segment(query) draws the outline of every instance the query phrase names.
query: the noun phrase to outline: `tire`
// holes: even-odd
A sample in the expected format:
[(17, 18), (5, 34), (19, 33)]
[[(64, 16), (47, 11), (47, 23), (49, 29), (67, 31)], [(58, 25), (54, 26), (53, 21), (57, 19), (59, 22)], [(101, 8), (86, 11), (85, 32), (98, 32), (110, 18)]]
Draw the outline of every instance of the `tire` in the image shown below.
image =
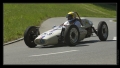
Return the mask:
[(34, 42), (34, 39), (40, 34), (39, 29), (40, 28), (33, 26), (31, 26), (27, 28), (24, 33), (24, 41), (27, 46), (31, 48), (33, 48), (37, 46)]
[[(69, 25), (69, 27), (68, 25), (66, 29), (65, 27), (64, 39), (65, 43), (70, 46), (76, 46), (77, 45), (79, 41), (80, 33), (78, 27), (75, 25)], [(75, 34), (75, 32), (76, 32), (76, 33)], [(72, 41), (72, 39), (73, 39), (73, 40)]]
[(98, 33), (97, 34), (100, 40), (102, 41), (106, 41), (108, 37), (109, 30), (108, 29), (107, 23), (105, 21), (101, 21), (100, 23), (99, 21), (98, 28)]

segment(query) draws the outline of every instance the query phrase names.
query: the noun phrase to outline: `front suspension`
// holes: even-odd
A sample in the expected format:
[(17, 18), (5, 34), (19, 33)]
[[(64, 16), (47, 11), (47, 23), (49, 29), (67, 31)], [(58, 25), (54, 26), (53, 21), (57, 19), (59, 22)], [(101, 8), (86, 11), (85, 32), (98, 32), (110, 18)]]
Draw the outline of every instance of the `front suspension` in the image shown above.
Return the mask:
[(93, 26), (92, 28), (93, 30), (96, 35), (98, 36), (97, 32)]

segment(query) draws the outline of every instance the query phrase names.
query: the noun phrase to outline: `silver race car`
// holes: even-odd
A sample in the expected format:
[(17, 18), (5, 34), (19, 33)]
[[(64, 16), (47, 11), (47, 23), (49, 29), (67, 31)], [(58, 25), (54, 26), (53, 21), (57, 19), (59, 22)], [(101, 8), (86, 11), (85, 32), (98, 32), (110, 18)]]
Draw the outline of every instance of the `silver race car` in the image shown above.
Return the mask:
[(94, 28), (93, 24), (90, 20), (81, 18), (80, 17), (76, 11), (77, 19), (79, 21), (80, 21), (82, 26), (79, 28), (75, 25), (70, 25), (65, 28), (63, 28), (63, 24), (61, 24), (57, 26), (56, 26), (49, 30), (40, 34), (39, 28), (41, 27), (31, 26), (29, 27), (25, 30), (24, 35), (24, 41), (27, 46), (31, 48), (33, 48), (37, 46), (38, 45), (44, 45), (42, 46), (53, 45), (60, 44), (62, 44), (60, 43), (65, 44), (69, 46), (74, 46), (78, 44), (79, 41), (80, 43), (80, 41), (85, 39), (86, 38), (92, 37), (93, 32), (94, 33), (98, 36), (101, 41), (106, 41), (108, 37), (108, 27), (106, 22), (104, 21), (100, 21), (98, 25), (97, 30)]

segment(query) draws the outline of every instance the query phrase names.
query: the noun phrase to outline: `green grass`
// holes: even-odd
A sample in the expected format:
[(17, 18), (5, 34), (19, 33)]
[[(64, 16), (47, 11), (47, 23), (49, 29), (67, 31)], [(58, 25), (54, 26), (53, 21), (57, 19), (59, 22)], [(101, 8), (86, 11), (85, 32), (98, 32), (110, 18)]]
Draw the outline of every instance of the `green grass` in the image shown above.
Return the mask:
[(3, 6), (3, 23), (4, 21), (3, 25), (4, 25), (3, 29), (4, 39), (4, 43), (18, 38), (23, 37), (24, 32), (27, 27), (33, 25), (33, 26), (37, 26), (45, 20), (52, 17), (65, 17), (68, 12), (71, 11), (77, 11), (81, 17), (107, 17), (111, 18), (116, 17), (116, 9), (112, 9), (117, 7), (113, 6), (112, 5), (111, 9), (103, 5), (94, 4), (86, 3), (85, 4), (81, 3), (53, 3), (54, 4), (50, 3), (4, 3)]
[(116, 22), (116, 20), (112, 20), (115, 22)]

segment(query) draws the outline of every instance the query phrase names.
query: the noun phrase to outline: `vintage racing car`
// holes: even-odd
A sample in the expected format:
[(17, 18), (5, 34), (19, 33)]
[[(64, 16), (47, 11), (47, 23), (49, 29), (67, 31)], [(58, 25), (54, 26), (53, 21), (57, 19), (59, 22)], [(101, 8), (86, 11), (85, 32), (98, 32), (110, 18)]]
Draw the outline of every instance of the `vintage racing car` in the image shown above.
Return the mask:
[(98, 25), (97, 30), (94, 28), (93, 23), (89, 20), (84, 18), (80, 18), (80, 17), (77, 12), (76, 12), (78, 20), (79, 21), (80, 21), (82, 25), (79, 29), (76, 25), (70, 25), (65, 28), (61, 27), (64, 25), (61, 24), (57, 26), (56, 26), (49, 30), (40, 34), (39, 28), (41, 27), (31, 26), (29, 27), (25, 30), (24, 35), (24, 41), (27, 46), (31, 48), (33, 48), (37, 46), (37, 45), (41, 45), (45, 46), (50, 45), (54, 45), (62, 43), (70, 46), (74, 46), (78, 44), (79, 41), (80, 43), (80, 41), (85, 39), (86, 38), (92, 37), (93, 32), (94, 33), (98, 36), (101, 41), (106, 41), (108, 37), (108, 27), (106, 22), (104, 21), (100, 21)]

